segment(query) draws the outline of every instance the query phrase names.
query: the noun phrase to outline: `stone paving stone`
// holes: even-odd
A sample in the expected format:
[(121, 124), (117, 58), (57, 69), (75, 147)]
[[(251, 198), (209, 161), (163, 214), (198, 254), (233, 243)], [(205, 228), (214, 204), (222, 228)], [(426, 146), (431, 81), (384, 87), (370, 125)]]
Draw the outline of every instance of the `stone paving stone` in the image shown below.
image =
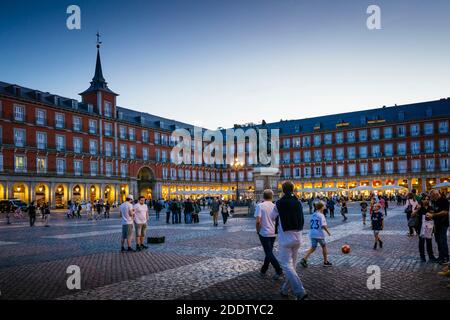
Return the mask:
[(68, 266), (73, 265), (79, 266), (81, 270), (81, 287), (86, 289), (98, 287), (155, 273), (185, 265), (191, 265), (207, 258), (183, 255), (158, 253), (149, 251), (136, 253), (129, 253), (109, 252), (90, 255), (36, 264), (32, 264), (0, 270), (0, 286), (2, 294), (0, 299), (50, 299), (72, 293), (66, 286), (66, 281), (69, 276), (66, 272)]

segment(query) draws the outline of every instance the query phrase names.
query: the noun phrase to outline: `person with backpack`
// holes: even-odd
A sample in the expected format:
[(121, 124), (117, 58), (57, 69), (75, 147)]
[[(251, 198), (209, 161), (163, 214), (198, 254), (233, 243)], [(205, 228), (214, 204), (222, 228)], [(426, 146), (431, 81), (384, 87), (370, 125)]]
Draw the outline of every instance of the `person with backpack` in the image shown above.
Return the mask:
[(296, 271), (298, 252), (300, 248), (304, 223), (304, 219), (302, 206), (299, 200), (294, 194), (294, 184), (290, 181), (285, 181), (282, 185), (283, 197), (278, 200), (275, 205), (270, 214), (270, 218), (274, 221), (279, 217), (279, 226), (278, 230), (279, 238), (279, 262), (285, 276), (285, 280), (280, 291), (281, 295), (287, 296), (290, 288), (298, 300), (304, 300), (307, 296), (301, 280)]

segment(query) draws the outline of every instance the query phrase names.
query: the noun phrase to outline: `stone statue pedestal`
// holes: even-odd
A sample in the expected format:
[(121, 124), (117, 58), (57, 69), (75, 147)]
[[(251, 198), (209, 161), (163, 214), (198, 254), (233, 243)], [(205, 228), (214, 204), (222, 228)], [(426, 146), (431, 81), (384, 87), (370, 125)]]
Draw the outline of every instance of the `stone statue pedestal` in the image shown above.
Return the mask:
[(253, 169), (253, 176), (255, 188), (255, 201), (259, 201), (263, 199), (263, 191), (266, 189), (272, 189), (275, 195), (277, 195), (278, 182), (280, 178), (279, 168), (269, 167), (258, 167)]

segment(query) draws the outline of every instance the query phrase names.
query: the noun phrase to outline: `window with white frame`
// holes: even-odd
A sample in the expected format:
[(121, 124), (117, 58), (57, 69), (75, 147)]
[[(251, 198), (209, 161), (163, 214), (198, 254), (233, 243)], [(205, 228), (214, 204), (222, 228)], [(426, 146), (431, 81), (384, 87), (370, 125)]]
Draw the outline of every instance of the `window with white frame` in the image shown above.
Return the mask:
[(348, 175), (351, 176), (355, 176), (356, 174), (356, 165), (354, 164), (348, 164)]
[(336, 142), (337, 144), (341, 144), (344, 143), (344, 134), (343, 132), (340, 132), (336, 133)]
[(105, 174), (107, 177), (111, 177), (113, 173), (113, 164), (110, 162), (106, 162), (105, 169)]
[(0, 154), (0, 172), (3, 172), (4, 168), (3, 163), (3, 154)]
[(343, 177), (345, 173), (345, 170), (344, 165), (341, 164), (336, 166), (337, 172), (337, 176), (339, 177)]
[(415, 172), (420, 172), (421, 170), (421, 160), (419, 159), (416, 159), (412, 160), (412, 171)]
[(355, 131), (348, 131), (347, 134), (347, 141), (350, 143), (352, 143), (356, 141), (356, 135)]
[(77, 176), (82, 176), (83, 172), (83, 161), (81, 160), (74, 160), (74, 175)]
[(290, 154), (289, 152), (285, 152), (284, 154), (283, 152), (283, 163), (287, 164), (290, 163)]
[(165, 166), (162, 170), (162, 177), (165, 181), (168, 177), (168, 168), (165, 168)]
[(336, 159), (339, 160), (344, 160), (344, 148), (336, 148)]
[(397, 146), (397, 154), (402, 156), (405, 155), (406, 155), (406, 143), (402, 142), (403, 143), (398, 143)]
[(83, 141), (82, 143), (82, 138), (78, 137), (74, 137), (73, 140), (73, 148), (74, 153), (82, 153), (82, 147)]
[(185, 170), (185, 178), (186, 180), (190, 180), (191, 178), (191, 171), (189, 170)]
[(314, 161), (318, 162), (322, 161), (322, 150), (318, 149), (317, 149), (315, 150), (314, 151)]
[(97, 120), (91, 119), (89, 119), (89, 133), (92, 134), (96, 134), (97, 132)]
[(81, 117), (75, 116), (73, 116), (73, 130), (78, 132), (82, 130), (82, 122)]
[(326, 169), (326, 177), (332, 177), (333, 175), (333, 166), (331, 165), (327, 165), (325, 169)]
[(386, 161), (384, 164), (384, 170), (387, 174), (391, 174), (394, 173), (394, 162), (392, 161)]
[(65, 115), (62, 113), (55, 113), (55, 127), (59, 129), (60, 129), (64, 128), (65, 122)]
[(129, 138), (130, 140), (134, 140), (136, 139), (135, 128), (131, 128), (130, 126), (129, 131)]
[(420, 141), (412, 141), (411, 144), (411, 153), (415, 155), (420, 154)]
[(393, 144), (391, 143), (389, 143), (384, 145), (384, 152), (385, 156), (393, 156)]
[(89, 150), (91, 155), (97, 155), (98, 149), (98, 144), (97, 140), (95, 140), (91, 139), (89, 142)]
[(372, 173), (375, 174), (380, 174), (381, 172), (381, 166), (380, 162), (373, 162), (372, 165)]
[(91, 176), (97, 176), (98, 172), (98, 162), (96, 161), (90, 161), (90, 172)]
[(363, 142), (366, 141), (367, 141), (367, 130), (359, 130), (359, 141)]
[(356, 158), (356, 148), (354, 147), (348, 147), (347, 149), (348, 159), (352, 160)]
[(160, 136), (161, 136), (159, 132), (155, 132), (154, 135), (154, 143), (156, 144), (160, 144)]
[[(176, 180), (177, 174), (177, 172), (175, 168), (171, 168), (170, 173), (171, 171), (171, 178), (172, 180)], [(203, 174), (202, 177), (203, 179)]]
[(431, 172), (434, 171), (435, 167), (435, 159), (429, 158), (430, 159), (425, 159), (425, 168), (427, 172)]
[(290, 139), (288, 138), (284, 139), (283, 140), (283, 148), (290, 148)]
[(449, 131), (449, 126), (448, 121), (440, 121), (439, 124), (439, 133), (448, 133)]
[(15, 162), (14, 160), (15, 172), (18, 173), (25, 173), (27, 170), (27, 160), (25, 156), (23, 155), (15, 155)]
[(322, 175), (322, 167), (320, 166), (315, 166), (314, 169), (314, 176), (317, 177), (321, 177)]
[(449, 139), (447, 138), (445, 139), (440, 139), (439, 142), (439, 151), (442, 153), (449, 152)]
[(126, 139), (126, 127), (124, 126), (119, 126), (119, 138), (122, 139)]
[(403, 160), (402, 161), (398, 161), (398, 169), (399, 173), (406, 173), (407, 171), (407, 161)]
[(372, 128), (371, 131), (371, 140), (378, 140), (380, 137), (380, 129), (378, 128)]
[(14, 145), (17, 147), (24, 147), (25, 145), (25, 129), (22, 129), (14, 128)]
[(401, 125), (397, 126), (397, 136), (400, 137), (405, 137), (406, 133), (406, 129), (405, 125)]
[(360, 175), (364, 176), (368, 174), (368, 164), (366, 163), (360, 163), (359, 170), (360, 168)]
[(324, 156), (326, 161), (331, 161), (333, 158), (333, 153), (332, 149), (325, 149), (325, 154)]
[(142, 130), (141, 134), (142, 138), (142, 142), (147, 143), (149, 142), (149, 135), (147, 130)]
[(309, 151), (304, 151), (304, 162), (310, 162), (311, 160), (311, 152)]
[(178, 178), (182, 180), (184, 179), (184, 171), (182, 169), (178, 169)]
[(314, 138), (314, 146), (320, 146), (321, 144), (321, 135), (315, 135)]
[(36, 135), (36, 143), (37, 149), (41, 150), (45, 150), (47, 147), (47, 134), (44, 132), (37, 132)]
[(56, 135), (56, 150), (59, 151), (64, 151), (65, 149), (65, 136), (63, 135)]
[(293, 174), (294, 178), (300, 178), (301, 174), (300, 169), (299, 167), (295, 167), (293, 170)]
[(46, 111), (43, 109), (36, 109), (36, 125), (40, 125), (42, 126), (46, 124)]
[(301, 162), (301, 156), (299, 151), (297, 151), (293, 153), (293, 159), (295, 164), (297, 164)]
[(37, 157), (36, 159), (36, 163), (37, 173), (47, 173), (47, 158), (45, 157)]
[(106, 101), (104, 103), (104, 115), (107, 117), (111, 117), (112, 115), (112, 104), (110, 102)]
[(372, 157), (379, 157), (381, 156), (380, 145), (372, 145)]
[(57, 174), (60, 175), (64, 175), (65, 171), (66, 165), (65, 159), (56, 159), (56, 166)]
[(204, 178), (203, 171), (199, 171), (198, 174), (199, 181), (203, 181), (203, 176)]
[(441, 171), (448, 171), (449, 169), (449, 158), (441, 158), (440, 161), (440, 167)]
[(283, 168), (283, 177), (286, 178), (290, 178), (291, 173), (291, 169), (289, 168)]
[(432, 122), (428, 123), (425, 123), (424, 126), (424, 133), (427, 135), (433, 134), (434, 126)]
[(104, 125), (105, 131), (104, 129), (105, 133), (106, 138), (107, 137), (111, 137), (112, 135), (112, 123), (105, 122)]
[(142, 150), (142, 156), (144, 161), (148, 161), (149, 159), (149, 149), (147, 147), (143, 147)]
[(121, 144), (120, 147), (120, 156), (122, 159), (126, 159), (127, 155), (127, 145), (123, 144)]
[(123, 163), (120, 165), (121, 177), (127, 177), (128, 175), (128, 165)]
[(330, 133), (326, 134), (324, 136), (324, 144), (328, 144), (326, 145), (332, 144), (332, 134)]
[(410, 127), (411, 136), (418, 136), (420, 133), (420, 125), (418, 124), (412, 124)]
[(426, 140), (425, 143), (425, 152), (428, 153), (433, 153), (434, 151), (434, 141), (432, 140)]
[(393, 131), (392, 127), (384, 127), (383, 130), (384, 138), (387, 139), (391, 139), (393, 136)]
[(311, 178), (311, 168), (309, 167), (304, 167), (304, 178)]
[(14, 105), (14, 120), (17, 121), (21, 121), (21, 122), (25, 121), (25, 106), (21, 105)]
[(136, 157), (136, 146), (132, 145), (131, 147), (130, 145), (130, 159), (135, 159)]
[(303, 147), (310, 147), (311, 145), (311, 138), (310, 136), (306, 136), (302, 138), (302, 141)]
[(301, 147), (301, 142), (300, 138), (296, 137), (298, 138), (293, 138), (293, 147), (297, 148)]
[(165, 150), (164, 149), (161, 153), (161, 160), (163, 163), (167, 162), (167, 151)]
[(161, 160), (161, 150), (159, 149), (155, 149), (155, 158), (156, 162), (160, 162)]
[(368, 147), (366, 146), (360, 146), (359, 149), (359, 158), (367, 158), (368, 154)]

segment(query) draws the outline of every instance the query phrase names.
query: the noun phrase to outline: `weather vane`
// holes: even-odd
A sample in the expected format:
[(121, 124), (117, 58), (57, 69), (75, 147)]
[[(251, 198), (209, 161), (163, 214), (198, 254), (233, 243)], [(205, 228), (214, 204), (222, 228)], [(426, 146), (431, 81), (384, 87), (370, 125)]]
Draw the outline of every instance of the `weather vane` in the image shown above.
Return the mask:
[(100, 37), (101, 37), (99, 32), (98, 31), (96, 35), (97, 37), (97, 48), (100, 48), (100, 45), (103, 43), (100, 41)]

